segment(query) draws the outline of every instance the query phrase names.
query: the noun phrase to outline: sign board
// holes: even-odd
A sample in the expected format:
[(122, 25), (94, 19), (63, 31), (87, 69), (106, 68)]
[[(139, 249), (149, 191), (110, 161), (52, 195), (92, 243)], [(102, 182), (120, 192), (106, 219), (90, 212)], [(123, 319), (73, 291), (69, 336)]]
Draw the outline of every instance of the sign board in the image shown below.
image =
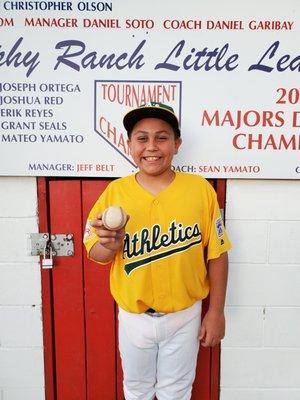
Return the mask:
[(296, 0), (262, 2), (257, 0), (246, 3), (236, 0), (201, 2), (197, 0), (179, 1), (172, 0), (144, 2), (136, 0), (87, 1), (33, 1), (3, 0), (0, 5), (0, 135), (0, 175), (38, 176), (119, 177), (135, 172), (136, 168), (129, 152), (126, 133), (122, 125), (122, 117), (130, 109), (148, 101), (159, 101), (173, 106), (180, 118), (183, 144), (173, 163), (174, 170), (199, 174), (211, 178), (300, 179), (300, 57), (299, 36), (300, 6)]

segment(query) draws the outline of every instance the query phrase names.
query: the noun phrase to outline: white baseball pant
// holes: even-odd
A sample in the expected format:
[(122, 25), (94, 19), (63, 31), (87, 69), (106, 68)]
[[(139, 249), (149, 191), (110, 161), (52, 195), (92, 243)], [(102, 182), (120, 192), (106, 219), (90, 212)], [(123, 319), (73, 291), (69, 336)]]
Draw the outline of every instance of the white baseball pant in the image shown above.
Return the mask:
[(189, 400), (191, 396), (192, 386), (194, 380), (199, 346), (199, 334), (201, 319), (201, 300), (185, 310), (167, 314), (158, 317), (147, 313), (137, 314), (127, 312), (119, 307), (119, 345), (124, 376), (124, 394), (126, 400), (152, 400), (156, 396), (158, 400)]

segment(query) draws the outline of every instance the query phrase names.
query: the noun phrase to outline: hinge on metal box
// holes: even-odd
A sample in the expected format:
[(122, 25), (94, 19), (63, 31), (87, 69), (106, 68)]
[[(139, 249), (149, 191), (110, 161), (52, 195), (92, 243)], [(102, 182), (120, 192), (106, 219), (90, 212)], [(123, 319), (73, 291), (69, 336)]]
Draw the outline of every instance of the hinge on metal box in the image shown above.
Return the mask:
[(49, 256), (48, 251), (51, 250), (53, 256), (74, 256), (74, 239), (72, 233), (66, 234), (60, 234), (38, 233), (31, 233), (29, 236), (29, 241), (28, 245), (30, 254), (33, 256)]

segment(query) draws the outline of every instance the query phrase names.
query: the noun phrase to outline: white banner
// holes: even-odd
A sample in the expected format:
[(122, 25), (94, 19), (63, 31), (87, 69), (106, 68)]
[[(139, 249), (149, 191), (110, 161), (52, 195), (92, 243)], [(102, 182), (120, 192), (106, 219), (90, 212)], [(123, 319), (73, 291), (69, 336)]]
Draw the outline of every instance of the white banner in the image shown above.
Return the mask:
[(183, 144), (173, 163), (174, 170), (195, 173), (211, 178), (300, 179), (300, 53), (299, 36), (300, 6), (298, 0), (242, 2), (238, 0), (199, 2), (199, 0), (176, 1), (166, 0), (162, 1), (114, 0), (106, 2), (92, 1), (10, 1), (2, 0), (0, 7), (0, 175), (119, 177), (134, 172), (136, 168), (128, 150), (126, 133), (122, 124), (123, 115), (127, 110), (149, 101), (159, 101), (173, 106), (180, 118)]

